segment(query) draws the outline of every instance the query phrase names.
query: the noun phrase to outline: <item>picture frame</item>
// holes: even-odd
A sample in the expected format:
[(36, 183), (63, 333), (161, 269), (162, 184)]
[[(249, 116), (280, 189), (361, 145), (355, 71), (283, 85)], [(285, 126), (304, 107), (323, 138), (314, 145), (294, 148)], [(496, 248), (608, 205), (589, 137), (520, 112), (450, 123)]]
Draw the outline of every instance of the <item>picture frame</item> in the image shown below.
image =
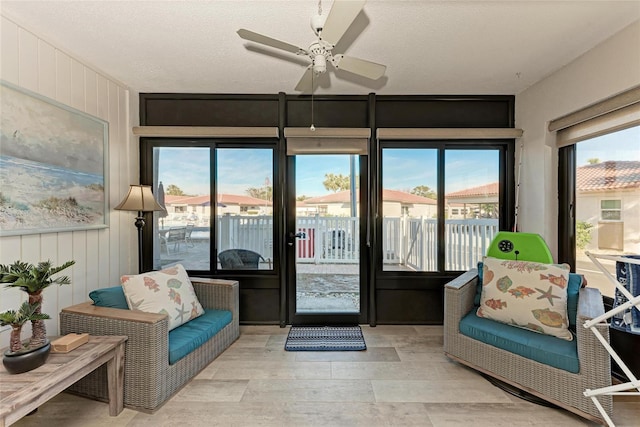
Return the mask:
[(0, 79), (0, 186), (0, 236), (35, 234), (108, 228), (108, 122), (46, 97)]

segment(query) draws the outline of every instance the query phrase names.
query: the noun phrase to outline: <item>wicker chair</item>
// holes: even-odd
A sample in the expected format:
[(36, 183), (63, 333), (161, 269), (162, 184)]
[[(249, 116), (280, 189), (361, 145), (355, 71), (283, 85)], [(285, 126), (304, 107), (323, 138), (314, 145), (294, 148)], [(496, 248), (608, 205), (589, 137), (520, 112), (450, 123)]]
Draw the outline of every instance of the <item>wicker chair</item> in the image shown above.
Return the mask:
[[(587, 389), (595, 389), (611, 385), (610, 356), (592, 332), (582, 326), (584, 322), (605, 312), (600, 292), (593, 288), (584, 288), (580, 290), (577, 319), (577, 348), (580, 365), (580, 370), (577, 374), (543, 364), (512, 353), (463, 335), (459, 330), (459, 321), (474, 308), (474, 299), (478, 278), (477, 269), (472, 269), (447, 284), (445, 290), (444, 349), (446, 356), (478, 371), (584, 417), (602, 424), (606, 424), (590, 398), (585, 397), (583, 393)], [(612, 410), (612, 396), (601, 396), (599, 400), (606, 412), (610, 415)], [(596, 327), (608, 341), (609, 333), (608, 325), (604, 323)]]
[[(232, 311), (232, 321), (205, 343), (173, 365), (169, 365), (168, 344), (168, 319), (166, 315), (139, 312), (114, 308), (97, 307), (88, 302), (63, 309), (60, 315), (60, 328), (62, 334), (75, 333), (89, 333), (95, 335), (128, 335), (125, 354), (124, 403), (128, 408), (151, 412), (156, 409), (211, 362), (239, 337), (239, 286), (237, 281), (191, 278), (196, 293), (200, 302), (205, 309), (210, 308)], [(107, 401), (106, 368), (102, 367), (75, 384), (68, 391), (99, 400)]]

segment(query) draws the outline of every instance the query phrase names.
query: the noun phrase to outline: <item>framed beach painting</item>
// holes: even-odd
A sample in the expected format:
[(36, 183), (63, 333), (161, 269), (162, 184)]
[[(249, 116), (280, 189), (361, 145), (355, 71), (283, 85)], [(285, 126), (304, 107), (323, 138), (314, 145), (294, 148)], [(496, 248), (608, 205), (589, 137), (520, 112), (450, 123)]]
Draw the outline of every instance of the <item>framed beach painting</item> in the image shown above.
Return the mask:
[(45, 97), (0, 80), (0, 236), (45, 233), (108, 227), (108, 179), (107, 175), (108, 123), (100, 119)]

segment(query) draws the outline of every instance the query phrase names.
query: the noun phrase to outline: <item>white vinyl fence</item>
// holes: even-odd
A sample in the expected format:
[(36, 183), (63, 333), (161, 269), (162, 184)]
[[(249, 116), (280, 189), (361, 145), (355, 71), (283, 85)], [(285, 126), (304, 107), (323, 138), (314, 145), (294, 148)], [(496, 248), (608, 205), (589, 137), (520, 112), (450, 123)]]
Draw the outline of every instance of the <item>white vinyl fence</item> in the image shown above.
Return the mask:
[[(343, 217), (321, 217), (317, 216), (297, 218), (296, 232), (303, 234), (296, 242), (296, 261), (300, 263), (357, 263), (360, 258), (359, 218)], [(399, 218), (384, 218), (382, 230), (383, 260), (385, 264), (403, 265), (418, 271), (435, 271), (437, 267), (437, 219), (401, 217)], [(445, 269), (450, 270), (466, 270), (475, 266), (482, 258), (498, 230), (498, 219), (465, 219), (463, 220), (445, 220)], [(273, 260), (273, 216), (234, 216), (226, 215), (218, 218), (218, 239), (217, 246), (219, 251), (232, 248), (240, 248), (252, 250), (260, 254), (267, 260)]]

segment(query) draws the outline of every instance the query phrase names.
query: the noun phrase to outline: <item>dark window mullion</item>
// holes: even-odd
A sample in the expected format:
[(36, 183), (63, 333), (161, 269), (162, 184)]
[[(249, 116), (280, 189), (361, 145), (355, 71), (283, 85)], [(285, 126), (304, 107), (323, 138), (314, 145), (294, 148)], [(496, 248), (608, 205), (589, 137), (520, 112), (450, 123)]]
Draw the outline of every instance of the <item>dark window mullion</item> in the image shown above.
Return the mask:
[(446, 248), (445, 243), (445, 230), (446, 232), (445, 222), (446, 218), (445, 211), (445, 146), (440, 146), (438, 150), (437, 171), (437, 215), (438, 219), (437, 226), (437, 272), (445, 272), (445, 252)]

